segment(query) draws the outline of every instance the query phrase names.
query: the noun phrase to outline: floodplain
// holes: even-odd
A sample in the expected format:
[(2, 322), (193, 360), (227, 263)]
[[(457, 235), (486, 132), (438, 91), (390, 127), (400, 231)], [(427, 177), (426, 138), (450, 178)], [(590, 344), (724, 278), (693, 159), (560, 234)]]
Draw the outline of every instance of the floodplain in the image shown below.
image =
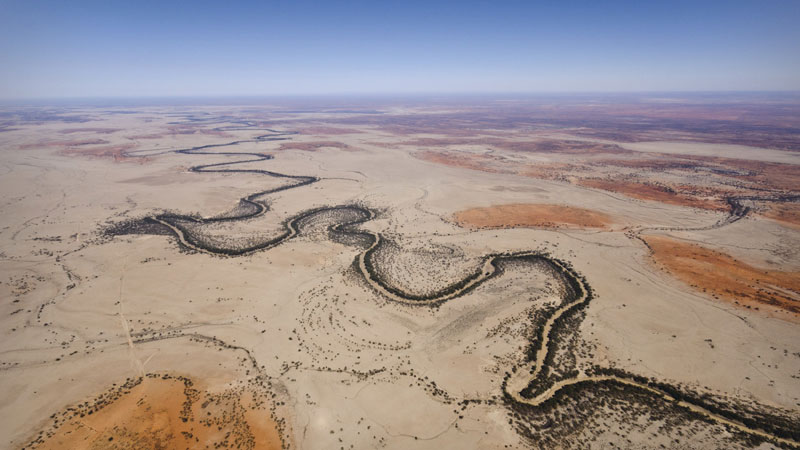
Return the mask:
[(779, 95), (721, 94), (717, 97), (562, 97), (395, 99), (297, 99), (141, 105), (4, 106), (0, 111), (0, 333), (0, 434), (3, 448), (343, 448), (720, 448), (797, 448), (800, 444), (800, 220), (800, 98)]

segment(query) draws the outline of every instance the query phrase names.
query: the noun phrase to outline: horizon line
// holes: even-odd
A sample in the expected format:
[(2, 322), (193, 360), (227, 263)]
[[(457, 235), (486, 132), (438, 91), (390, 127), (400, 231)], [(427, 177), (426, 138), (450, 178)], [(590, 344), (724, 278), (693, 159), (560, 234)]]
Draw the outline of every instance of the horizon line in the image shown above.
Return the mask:
[(207, 100), (218, 101), (222, 100), (301, 99), (345, 99), (350, 98), (373, 99), (389, 99), (443, 97), (447, 98), (470, 97), (498, 97), (519, 96), (523, 97), (542, 96), (625, 96), (660, 95), (674, 96), (681, 95), (775, 95), (779, 94), (800, 95), (800, 89), (734, 90), (652, 90), (606, 91), (577, 90), (567, 91), (451, 91), (440, 92), (434, 91), (404, 92), (354, 92), (263, 94), (214, 94), (180, 95), (99, 95), (48, 97), (0, 97), (0, 106), (11, 106), (35, 103), (40, 104), (48, 102), (62, 103), (75, 102), (126, 101), (170, 101)]

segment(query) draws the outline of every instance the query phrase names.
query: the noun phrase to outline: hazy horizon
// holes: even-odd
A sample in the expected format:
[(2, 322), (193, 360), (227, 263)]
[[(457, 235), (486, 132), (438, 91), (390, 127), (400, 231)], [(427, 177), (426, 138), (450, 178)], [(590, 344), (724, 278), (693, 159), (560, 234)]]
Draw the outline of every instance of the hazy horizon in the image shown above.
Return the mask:
[(174, 2), (95, 2), (13, 1), (2, 4), (0, 40), (0, 99), (26, 99), (140, 97), (240, 97), (244, 96), (509, 94), (728, 91), (800, 91), (800, 32), (796, 26), (800, 13), (800, 3), (788, 1), (755, 2), (672, 2), (665, 4), (630, 2), (599, 3), (578, 1), (568, 4), (546, 5), (527, 2), (438, 2), (370, 3), (366, 2), (278, 3), (241, 2), (232, 7), (203, 1), (185, 5)]
[(409, 104), (437, 102), (467, 103), (474, 102), (512, 103), (535, 101), (557, 101), (624, 102), (630, 101), (669, 104), (675, 101), (718, 101), (722, 102), (759, 101), (795, 102), (800, 99), (800, 90), (745, 91), (741, 90), (719, 91), (606, 91), (520, 92), (431, 92), (397, 93), (386, 92), (366, 93), (271, 94), (235, 95), (113, 96), (35, 97), (0, 98), (0, 106), (12, 107), (83, 106), (91, 107), (106, 106), (159, 106), (163, 105), (182, 106), (218, 105), (262, 106), (269, 102), (285, 106), (300, 102), (313, 102), (307, 104), (317, 106), (323, 101), (330, 108), (347, 106), (348, 101), (353, 105), (376, 104)]

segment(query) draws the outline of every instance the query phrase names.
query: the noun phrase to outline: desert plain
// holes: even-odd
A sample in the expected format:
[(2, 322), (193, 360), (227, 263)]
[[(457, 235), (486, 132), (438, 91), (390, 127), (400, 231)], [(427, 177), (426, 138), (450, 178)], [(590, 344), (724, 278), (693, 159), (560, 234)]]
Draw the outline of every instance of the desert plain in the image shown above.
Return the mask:
[(292, 99), (2, 106), (0, 118), (0, 448), (483, 449), (524, 448), (797, 448), (800, 438), (800, 99), (796, 95), (732, 95), (375, 99)]

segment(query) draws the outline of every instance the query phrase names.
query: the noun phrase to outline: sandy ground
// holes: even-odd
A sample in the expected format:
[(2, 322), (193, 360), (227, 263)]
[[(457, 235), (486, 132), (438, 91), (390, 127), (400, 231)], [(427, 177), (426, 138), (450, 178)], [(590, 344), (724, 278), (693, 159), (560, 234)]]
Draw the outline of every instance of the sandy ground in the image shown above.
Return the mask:
[[(231, 401), (210, 412), (232, 430), (254, 438), (241, 448), (273, 448), (276, 432), (290, 448), (494, 449), (536, 447), (511, 424), (514, 413), (501, 400), (504, 374), (524, 362), (534, 327), (529, 317), (560, 302), (559, 288), (549, 273), (537, 268), (511, 267), (465, 295), (432, 308), (398, 304), (376, 294), (354, 270), (358, 248), (329, 240), (323, 232), (300, 236), (269, 250), (232, 258), (182, 251), (170, 235), (102, 236), (105, 226), (166, 211), (213, 216), (227, 212), (244, 196), (280, 185), (283, 181), (256, 174), (189, 173), (188, 167), (232, 160), (229, 156), (180, 155), (169, 150), (250, 138), (259, 132), (232, 129), (232, 124), (170, 126), (193, 111), (162, 107), (121, 114), (81, 109), (89, 122), (26, 124), (0, 134), (0, 332), (0, 448), (19, 448), (43, 439), (38, 448), (89, 448), (112, 442), (135, 447), (184, 446), (187, 433), (212, 443), (224, 438), (202, 423), (204, 400), (228, 391)], [(594, 298), (574, 331), (574, 366), (579, 372), (591, 367), (614, 367), (723, 398), (749, 402), (797, 415), (800, 402), (800, 330), (793, 319), (723, 300), (733, 282), (762, 283), (775, 294), (797, 299), (798, 229), (754, 214), (728, 226), (712, 228), (727, 212), (636, 198), (551, 177), (535, 177), (481, 165), (483, 159), (455, 165), (418, 157), (426, 148), (399, 145), (400, 138), (371, 125), (319, 126), (334, 115), (309, 114), (308, 133), (291, 137), (298, 147), (282, 141), (241, 143), (233, 150), (275, 153), (275, 159), (248, 166), (283, 173), (321, 177), (318, 183), (269, 195), (270, 212), (257, 220), (207, 232), (240, 236), (275, 233), (284, 219), (314, 207), (359, 203), (381, 211), (375, 219), (362, 225), (396, 243), (397, 253), (385, 255), (393, 282), (421, 291), (446, 284), (470, 271), (489, 253), (540, 250), (571, 263), (593, 288)], [(659, 430), (667, 419), (658, 415), (624, 416), (597, 402), (595, 419), (580, 421), (574, 434), (560, 434), (549, 448), (666, 447), (746, 448), (726, 429), (694, 420), (679, 435)], [(182, 381), (149, 378), (87, 419), (68, 414), (144, 374), (192, 379), (198, 392), (191, 407), (193, 421), (179, 421), (187, 391)], [(703, 265), (675, 253), (694, 239), (707, 244)], [(472, 229), (459, 227), (450, 218), (471, 210), (483, 226), (504, 228)], [(275, 115), (269, 118), (287, 120), (280, 129), (303, 128), (301, 115)], [(502, 158), (547, 161), (555, 171), (562, 160), (512, 153)], [(653, 254), (634, 234), (649, 229), (648, 243), (665, 244)], [(228, 117), (238, 109), (211, 107), (195, 111)], [(764, 158), (759, 149), (736, 148), (736, 157)], [(665, 270), (652, 260), (670, 254), (664, 265), (680, 261), (681, 269)], [(700, 288), (710, 270), (716, 287)], [(80, 145), (38, 145), (67, 139)], [(800, 161), (782, 152), (773, 159)], [(681, 152), (708, 153), (708, 148), (685, 149)], [(246, 411), (234, 420), (228, 411)]]

